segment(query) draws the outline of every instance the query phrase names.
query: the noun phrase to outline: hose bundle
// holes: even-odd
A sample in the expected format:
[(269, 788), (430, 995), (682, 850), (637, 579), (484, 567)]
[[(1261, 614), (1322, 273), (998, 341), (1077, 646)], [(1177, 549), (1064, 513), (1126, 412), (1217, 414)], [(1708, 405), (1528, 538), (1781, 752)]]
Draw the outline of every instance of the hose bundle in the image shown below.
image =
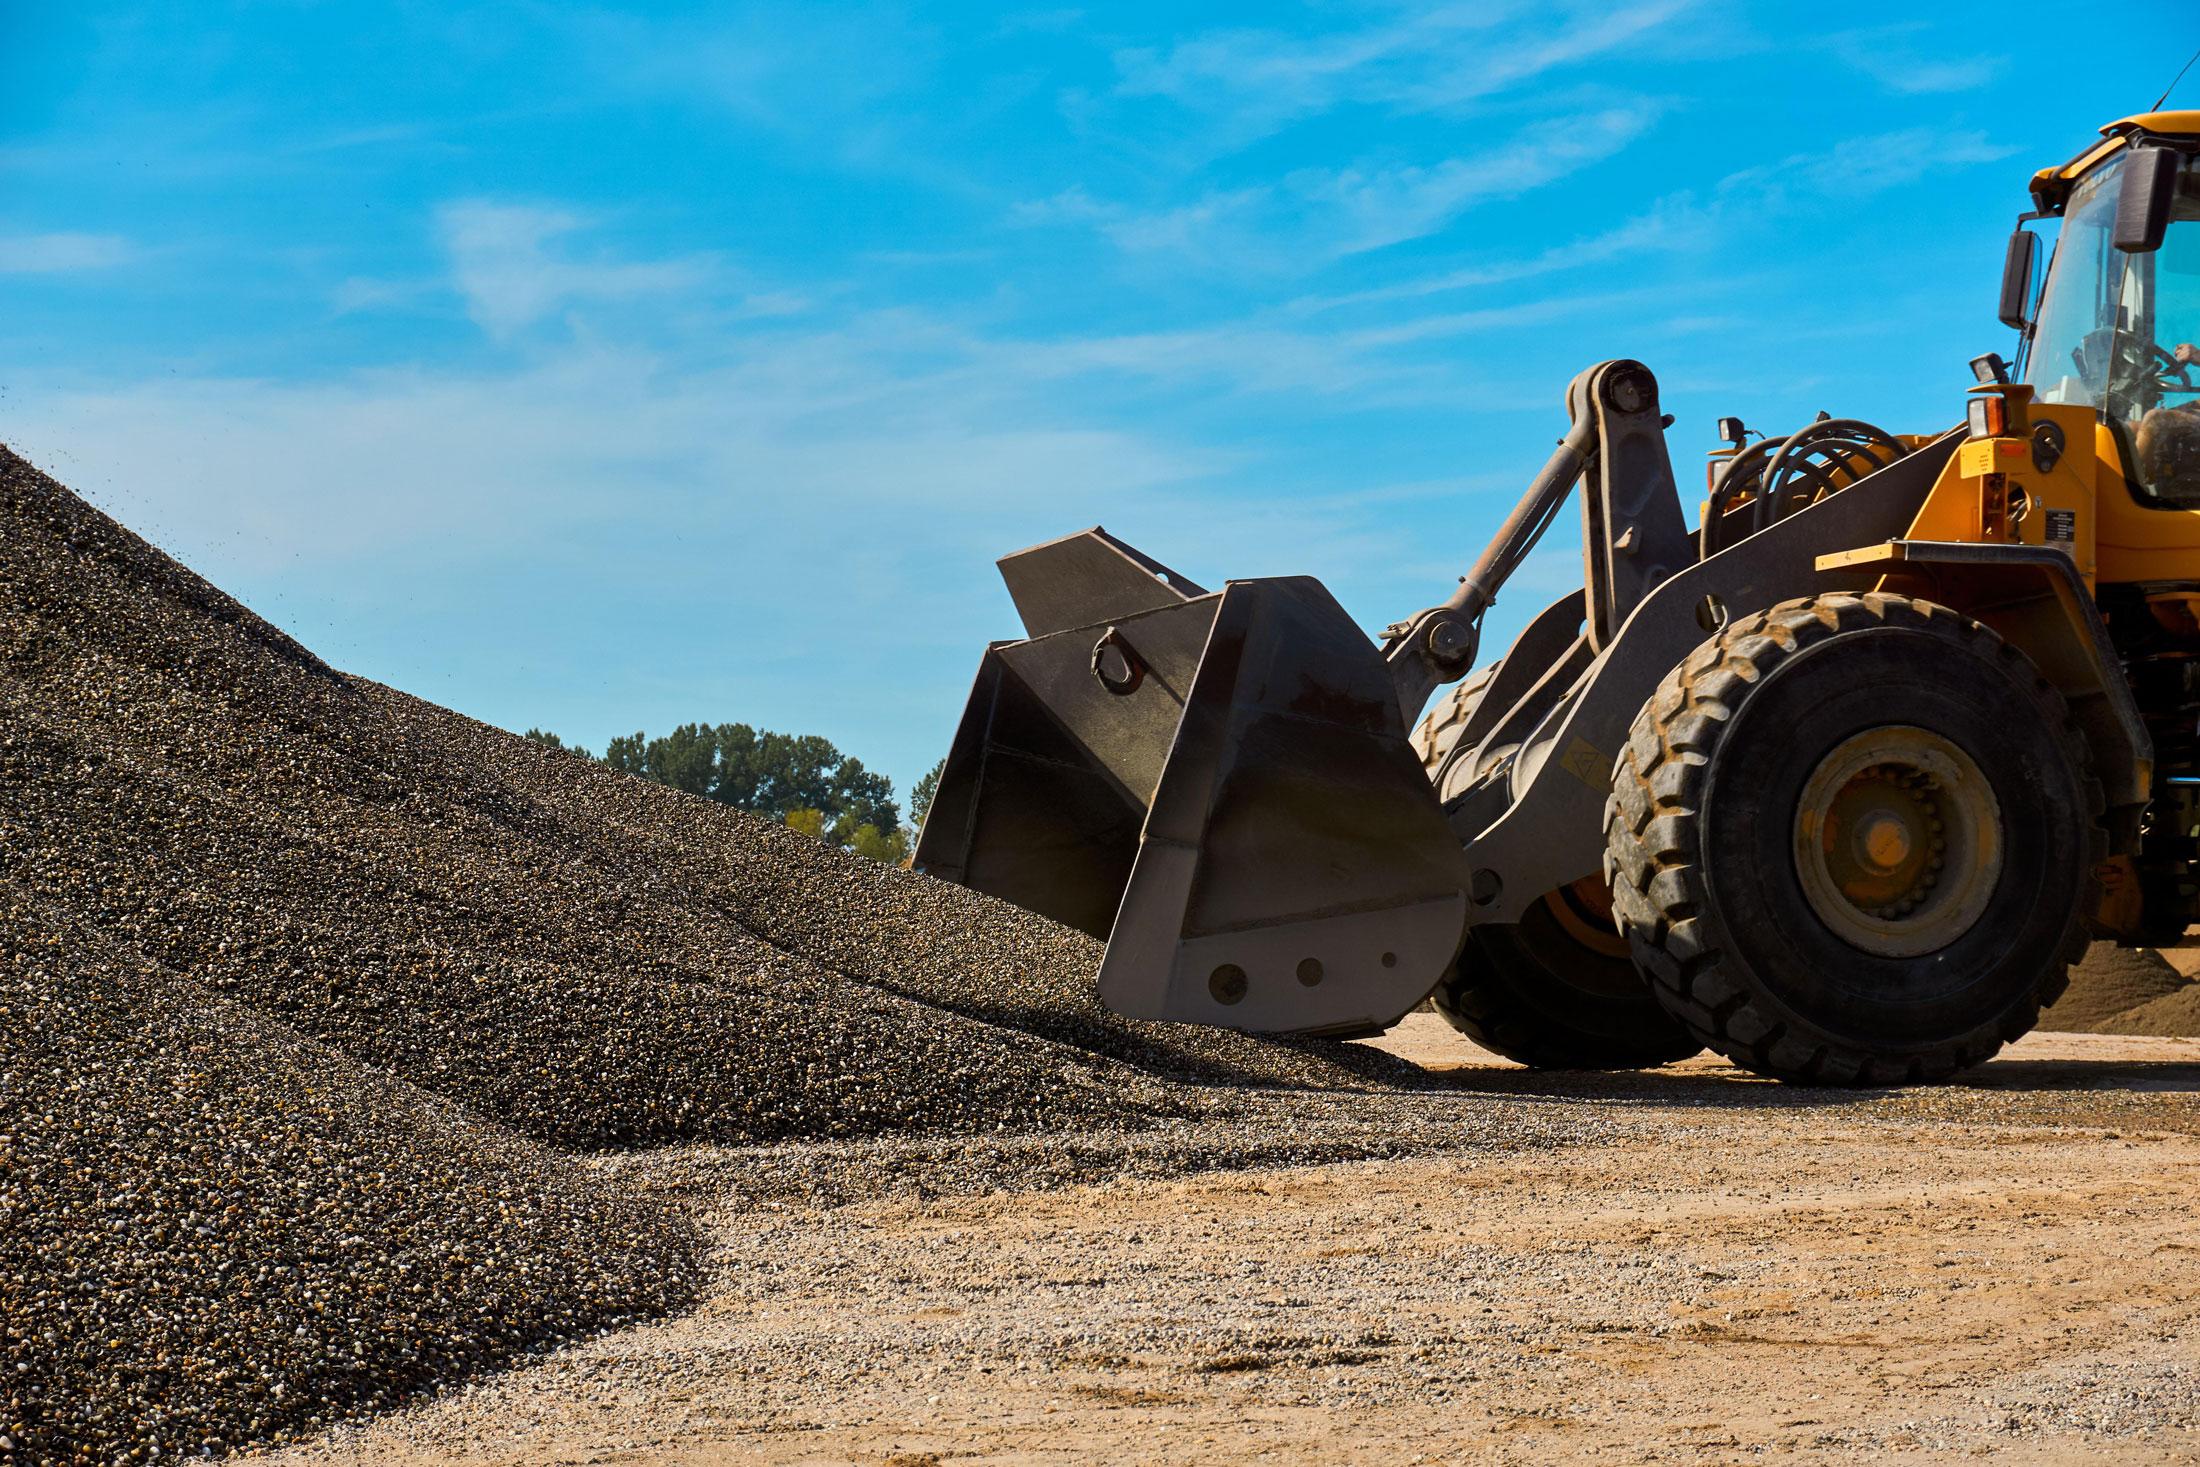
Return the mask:
[(1765, 438), (1738, 451), (1719, 468), (1713, 479), (1702, 528), (1702, 553), (1707, 556), (1887, 466), (1908, 453), (1910, 448), (1885, 430), (1861, 420), (1823, 416), (1784, 438)]

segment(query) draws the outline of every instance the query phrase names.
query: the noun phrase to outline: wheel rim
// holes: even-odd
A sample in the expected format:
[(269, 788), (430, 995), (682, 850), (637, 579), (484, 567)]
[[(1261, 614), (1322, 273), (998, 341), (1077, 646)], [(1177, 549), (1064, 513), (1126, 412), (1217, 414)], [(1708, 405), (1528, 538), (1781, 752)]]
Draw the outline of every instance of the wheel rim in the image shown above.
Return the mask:
[(1562, 930), (1585, 949), (1605, 957), (1624, 959), (1630, 955), (1627, 942), (1617, 929), (1613, 916), (1611, 888), (1601, 876), (1592, 875), (1547, 893), (1541, 899)]
[(1955, 743), (1929, 730), (1905, 724), (1860, 731), (1835, 747), (1815, 768), (1798, 797), (1793, 840), (1797, 874), (1810, 907), (1834, 934), (1861, 951), (1887, 957), (1912, 957), (1944, 948), (1969, 930), (1987, 906), (2002, 868), (2003, 844), (2000, 805), (1974, 761)]

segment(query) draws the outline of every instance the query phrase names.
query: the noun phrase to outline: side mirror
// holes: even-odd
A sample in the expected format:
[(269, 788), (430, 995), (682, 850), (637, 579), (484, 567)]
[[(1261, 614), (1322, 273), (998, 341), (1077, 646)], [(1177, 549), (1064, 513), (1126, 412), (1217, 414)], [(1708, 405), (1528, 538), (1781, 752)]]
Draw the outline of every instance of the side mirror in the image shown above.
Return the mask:
[(2028, 323), (2033, 281), (2040, 249), (2038, 237), (2020, 226), (2012, 234), (2008, 242), (2000, 291), (1999, 320), (2010, 329), (2023, 331)]
[(2133, 151), (2125, 163), (2117, 203), (2113, 237), (2115, 247), (2127, 253), (2151, 252), (2160, 249), (2169, 219), (2173, 192), (2181, 155), (2169, 149), (2153, 146)]

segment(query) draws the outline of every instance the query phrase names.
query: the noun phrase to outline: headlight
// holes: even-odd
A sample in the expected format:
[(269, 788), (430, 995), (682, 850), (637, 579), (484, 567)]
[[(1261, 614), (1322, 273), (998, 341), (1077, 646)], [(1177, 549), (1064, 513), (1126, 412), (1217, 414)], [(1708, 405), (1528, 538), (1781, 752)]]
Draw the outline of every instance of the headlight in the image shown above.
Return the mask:
[(2006, 401), (1997, 393), (1979, 393), (1970, 399), (1967, 415), (1969, 436), (1974, 439), (2005, 437), (2007, 415)]

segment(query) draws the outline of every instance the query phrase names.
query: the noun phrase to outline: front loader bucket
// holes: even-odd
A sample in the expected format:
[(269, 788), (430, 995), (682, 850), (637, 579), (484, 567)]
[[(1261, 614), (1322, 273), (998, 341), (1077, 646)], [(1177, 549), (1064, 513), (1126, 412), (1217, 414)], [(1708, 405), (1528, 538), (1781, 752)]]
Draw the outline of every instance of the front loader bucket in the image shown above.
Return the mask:
[(1272, 1031), (1355, 1033), (1382, 1029), (1426, 995), (1455, 956), (1464, 930), (1466, 865), (1406, 734), (1405, 720), (1382, 656), (1317, 580), (1288, 578), (1233, 582), (1224, 591), (989, 649), (920, 840), (918, 865), (1110, 939), (1098, 980), (1103, 1001), (1123, 1015)]
[[(948, 755), (916, 849), (915, 864), (928, 873), (981, 890), (1099, 937), (1107, 937), (1134, 863), (1148, 803), (1161, 774), (1220, 596), (1209, 596), (1126, 618), (989, 647)], [(1092, 671), (1094, 643), (1111, 632), (1146, 669), (1134, 688), (1112, 693)]]

